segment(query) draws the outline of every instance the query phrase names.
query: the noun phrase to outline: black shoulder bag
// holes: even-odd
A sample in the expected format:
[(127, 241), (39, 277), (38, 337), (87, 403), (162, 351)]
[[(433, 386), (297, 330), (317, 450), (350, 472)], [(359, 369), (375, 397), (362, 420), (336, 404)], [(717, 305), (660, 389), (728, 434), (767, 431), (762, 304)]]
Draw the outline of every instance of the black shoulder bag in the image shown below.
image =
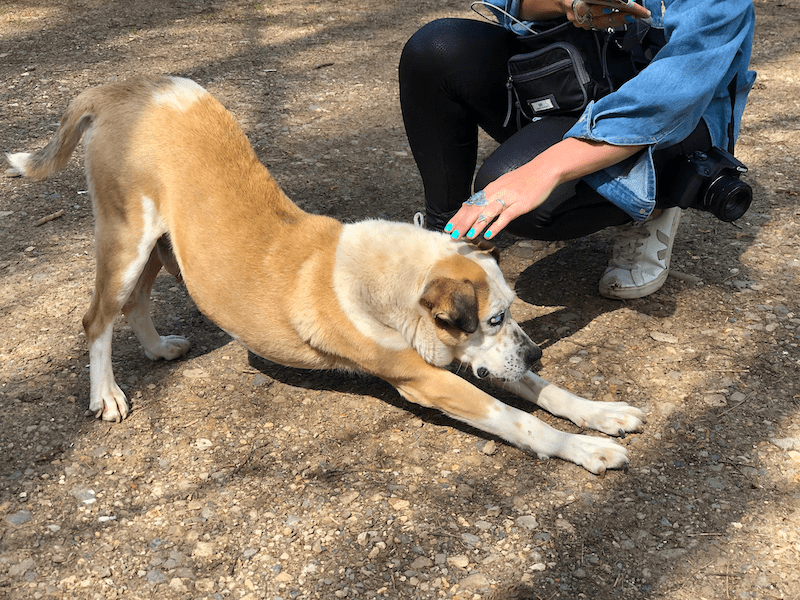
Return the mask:
[(615, 90), (645, 67), (664, 43), (663, 32), (638, 21), (630, 26), (624, 33), (580, 29), (570, 22), (560, 19), (537, 33), (517, 37), (521, 52), (512, 56), (508, 62), (508, 78), (507, 83), (509, 102), (505, 125), (510, 121), (513, 108), (517, 109), (517, 126), (521, 126), (522, 119), (531, 121), (538, 117), (553, 115), (579, 115), (592, 100), (596, 100)]

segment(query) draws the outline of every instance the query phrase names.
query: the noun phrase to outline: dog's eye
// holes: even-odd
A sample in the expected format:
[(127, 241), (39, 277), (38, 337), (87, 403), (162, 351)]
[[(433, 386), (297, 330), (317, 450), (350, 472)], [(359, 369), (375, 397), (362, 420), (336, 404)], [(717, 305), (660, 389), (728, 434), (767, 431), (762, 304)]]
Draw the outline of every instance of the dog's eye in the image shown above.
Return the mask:
[(489, 326), (498, 326), (502, 324), (505, 318), (505, 311), (504, 311), (492, 317), (488, 320)]

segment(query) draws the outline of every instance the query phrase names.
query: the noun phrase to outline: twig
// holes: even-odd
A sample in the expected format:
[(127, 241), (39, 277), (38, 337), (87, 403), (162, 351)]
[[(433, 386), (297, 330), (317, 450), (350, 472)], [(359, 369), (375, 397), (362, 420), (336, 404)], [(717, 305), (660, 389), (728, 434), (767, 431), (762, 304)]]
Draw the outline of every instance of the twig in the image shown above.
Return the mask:
[(56, 212), (46, 216), (40, 219), (36, 222), (34, 226), (37, 227), (54, 220), (64, 216), (65, 210), (62, 209)]
[(751, 399), (755, 394), (755, 392), (753, 392), (744, 399), (735, 405), (723, 411), (716, 416), (717, 419), (742, 405)]

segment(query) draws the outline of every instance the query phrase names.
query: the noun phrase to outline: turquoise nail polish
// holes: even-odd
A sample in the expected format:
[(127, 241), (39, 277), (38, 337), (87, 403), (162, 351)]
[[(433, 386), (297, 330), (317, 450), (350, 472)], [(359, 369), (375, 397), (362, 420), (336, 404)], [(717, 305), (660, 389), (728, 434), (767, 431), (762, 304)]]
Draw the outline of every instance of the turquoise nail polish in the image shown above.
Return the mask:
[(452, 239), (458, 239), (460, 235), (460, 233), (458, 230), (454, 230), (451, 235)]
[(603, 14), (611, 14), (613, 11), (613, 9), (608, 7), (604, 7), (602, 10)]
[(491, 231), (487, 230), (484, 235), (485, 239), (488, 239), (492, 237), (492, 235), (493, 235)]
[(626, 15), (624, 19), (625, 19), (625, 22), (631, 24), (635, 22), (636, 22), (636, 18), (631, 15)]
[(449, 223), (445, 226), (444, 231), (444, 232), (449, 233), (453, 228), (453, 224), (451, 223)]
[(468, 238), (472, 238), (475, 237), (476, 233), (475, 229), (473, 228), (472, 228), (468, 231), (467, 236)]

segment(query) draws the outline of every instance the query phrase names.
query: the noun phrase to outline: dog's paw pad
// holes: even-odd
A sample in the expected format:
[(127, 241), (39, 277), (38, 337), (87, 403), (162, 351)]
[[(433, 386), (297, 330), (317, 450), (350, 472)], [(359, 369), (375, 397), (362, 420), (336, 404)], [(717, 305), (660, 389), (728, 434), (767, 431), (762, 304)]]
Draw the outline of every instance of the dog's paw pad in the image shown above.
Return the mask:
[(624, 437), (625, 433), (641, 431), (645, 421), (644, 412), (623, 402), (595, 402), (593, 414), (584, 416), (582, 427), (593, 429), (610, 435)]
[(569, 451), (562, 457), (580, 465), (596, 475), (603, 475), (607, 469), (620, 469), (626, 467), (629, 462), (627, 449), (607, 439), (581, 435), (576, 435), (571, 440)]

